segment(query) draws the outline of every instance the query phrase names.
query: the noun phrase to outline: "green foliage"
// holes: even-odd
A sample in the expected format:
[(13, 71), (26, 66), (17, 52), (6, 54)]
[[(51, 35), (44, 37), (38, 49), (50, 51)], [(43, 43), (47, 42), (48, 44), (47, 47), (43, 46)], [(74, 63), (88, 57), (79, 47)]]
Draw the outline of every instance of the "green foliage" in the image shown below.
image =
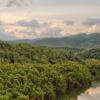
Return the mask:
[[(55, 97), (59, 95), (64, 94), (68, 91), (73, 89), (78, 88), (86, 87), (90, 85), (90, 75), (88, 69), (84, 66), (78, 63), (72, 62), (67, 62), (63, 64), (58, 63), (58, 64), (51, 65), (47, 64), (27, 64), (23, 65), (17, 64), (1, 64), (0, 67), (0, 92), (1, 98), (4, 98), (4, 100), (9, 100), (10, 97), (10, 100), (31, 100), (54, 100)], [(7, 98), (6, 96), (7, 94)]]
[[(89, 49), (89, 50), (69, 48), (57, 48), (41, 47), (37, 47), (30, 44), (23, 43), (15, 44), (9, 44), (6, 42), (0, 42), (0, 100), (55, 100), (56, 97), (59, 96), (66, 94), (76, 89), (80, 89), (89, 87), (92, 79), (94, 80), (100, 80), (100, 63), (98, 55), (99, 55), (99, 49)], [(90, 60), (86, 60), (86, 59), (90, 58)], [(95, 57), (95, 60), (91, 59)], [(91, 77), (92, 74), (92, 78)]]
[(86, 60), (86, 64), (87, 64), (92, 76), (93, 76), (93, 80), (96, 81), (94, 80), (99, 81), (100, 81), (100, 60), (94, 59), (88, 59)]
[(0, 100), (10, 100), (8, 95), (1, 95), (0, 98)]
[(68, 61), (66, 60), (76, 61), (78, 58), (74, 56), (74, 51), (75, 53), (77, 49), (60, 48), (55, 48), (39, 47), (34, 47), (33, 45), (24, 43), (16, 44), (7, 44), (6, 42), (2, 42), (0, 45), (0, 62), (3, 63), (19, 63), (23, 64), (28, 63), (39, 63), (46, 64), (50, 63), (53, 64), (59, 62)]
[(96, 49), (86, 49), (80, 52), (77, 56), (79, 56), (83, 58), (84, 59), (99, 59), (100, 61), (100, 48)]

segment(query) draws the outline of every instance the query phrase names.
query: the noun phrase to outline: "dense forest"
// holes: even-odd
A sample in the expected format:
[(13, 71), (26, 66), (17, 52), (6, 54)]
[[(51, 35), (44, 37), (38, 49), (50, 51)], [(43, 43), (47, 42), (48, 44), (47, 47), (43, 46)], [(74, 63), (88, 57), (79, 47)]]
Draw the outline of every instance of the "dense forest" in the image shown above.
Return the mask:
[(56, 97), (58, 97), (64, 94), (69, 94), (72, 90), (76, 90), (85, 89), (89, 87), (93, 81), (100, 81), (100, 48), (91, 49), (86, 48), (82, 49), (77, 48), (57, 47), (35, 46), (29, 43), (11, 43), (0, 41), (0, 100), (56, 100)]

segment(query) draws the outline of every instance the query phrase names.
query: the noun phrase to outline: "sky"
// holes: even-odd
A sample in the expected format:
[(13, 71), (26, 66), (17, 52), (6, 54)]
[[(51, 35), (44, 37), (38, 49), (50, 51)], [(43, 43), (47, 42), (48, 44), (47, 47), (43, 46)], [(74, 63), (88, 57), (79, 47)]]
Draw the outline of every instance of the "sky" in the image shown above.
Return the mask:
[(83, 33), (89, 33), (100, 32), (100, 0), (0, 0), (0, 39), (4, 40), (23, 39), (31, 39), (49, 37), (61, 37), (78, 34)]

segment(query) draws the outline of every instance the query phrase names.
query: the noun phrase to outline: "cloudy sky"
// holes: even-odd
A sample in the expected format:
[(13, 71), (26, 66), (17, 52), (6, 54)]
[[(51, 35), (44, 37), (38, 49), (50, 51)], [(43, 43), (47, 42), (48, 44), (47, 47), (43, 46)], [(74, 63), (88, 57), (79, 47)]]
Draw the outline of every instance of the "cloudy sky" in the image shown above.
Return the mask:
[(17, 39), (30, 39), (48, 37), (61, 37), (75, 34), (84, 33), (89, 33), (100, 32), (100, 0), (0, 0), (0, 39), (8, 40)]

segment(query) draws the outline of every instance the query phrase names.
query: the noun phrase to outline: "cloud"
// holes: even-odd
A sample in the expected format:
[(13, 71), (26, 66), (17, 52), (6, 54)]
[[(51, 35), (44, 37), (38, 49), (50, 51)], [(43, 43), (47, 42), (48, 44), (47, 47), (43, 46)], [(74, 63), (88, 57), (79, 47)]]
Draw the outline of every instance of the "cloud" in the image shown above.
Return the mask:
[(75, 33), (79, 31), (75, 26), (73, 21), (66, 21), (67, 25), (66, 26), (65, 21), (59, 20), (52, 20), (43, 22), (35, 19), (29, 21), (25, 20), (20, 20), (15, 23), (16, 24), (11, 24), (11, 26), (7, 25), (7, 27), (5, 27), (5, 30), (7, 30), (7, 32), (12, 33), (14, 34), (16, 38), (21, 39), (31, 39), (38, 38), (53, 37), (60, 37), (67, 36), (73, 34), (77, 34)]
[[(16, 37), (20, 39), (31, 39), (38, 38), (51, 37), (58, 37), (62, 36), (62, 32), (61, 34), (62, 30), (60, 27), (51, 27), (53, 28), (47, 27), (49, 28), (35, 30), (33, 29), (26, 30), (28, 29), (25, 30), (17, 31), (15, 34)], [(40, 30), (40, 31), (39, 32), (39, 30)]]
[(48, 28), (43, 31), (42, 32), (40, 35), (40, 37), (58, 37), (62, 36), (62, 32), (61, 34), (62, 30), (60, 27), (51, 27), (53, 28)]
[(27, 27), (34, 27), (32, 28), (36, 27), (34, 28), (39, 27), (39, 22), (36, 20), (27, 21), (23, 20), (21, 20), (16, 23), (16, 24), (20, 26)]
[(91, 26), (88, 30), (89, 33), (93, 33), (97, 32), (100, 33), (100, 24), (95, 25)]
[(7, 4), (6, 2), (6, 6), (7, 8), (20, 7), (24, 7), (31, 6), (33, 4), (33, 0), (8, 0)]
[(75, 23), (74, 21), (64, 21), (65, 24), (69, 26), (72, 25), (76, 24)]
[(95, 19), (92, 18), (88, 18), (90, 19), (86, 19), (83, 23), (83, 25), (87, 27), (88, 29), (86, 30), (90, 33), (94, 33), (96, 32), (100, 33), (100, 19), (98, 18), (93, 18)]
[(6, 7), (14, 7), (12, 6), (21, 7), (22, 6), (20, 2), (17, 0), (9, 0), (7, 4), (6, 3)]
[(1, 25), (0, 27), (0, 40), (13, 40), (17, 38), (12, 34), (7, 32), (6, 33), (3, 27)]
[(29, 21), (25, 20), (20, 20), (14, 23), (8, 23), (0, 22), (0, 25), (3, 26), (4, 30), (1, 32), (3, 37), (8, 38), (6, 39), (11, 38), (11, 39), (14, 38), (14, 40), (16, 36), (17, 39), (30, 39), (39, 38), (54, 37), (62, 37), (70, 35), (77, 34), (85, 32), (100, 32), (100, 25), (98, 24), (94, 25), (93, 23), (92, 26), (88, 27), (79, 26), (75, 24), (74, 26), (74, 21), (69, 21), (55, 20), (43, 21), (34, 19)]
[(84, 26), (90, 27), (94, 25), (100, 24), (100, 19), (96, 19), (88, 18), (90, 19), (86, 19), (83, 23)]

